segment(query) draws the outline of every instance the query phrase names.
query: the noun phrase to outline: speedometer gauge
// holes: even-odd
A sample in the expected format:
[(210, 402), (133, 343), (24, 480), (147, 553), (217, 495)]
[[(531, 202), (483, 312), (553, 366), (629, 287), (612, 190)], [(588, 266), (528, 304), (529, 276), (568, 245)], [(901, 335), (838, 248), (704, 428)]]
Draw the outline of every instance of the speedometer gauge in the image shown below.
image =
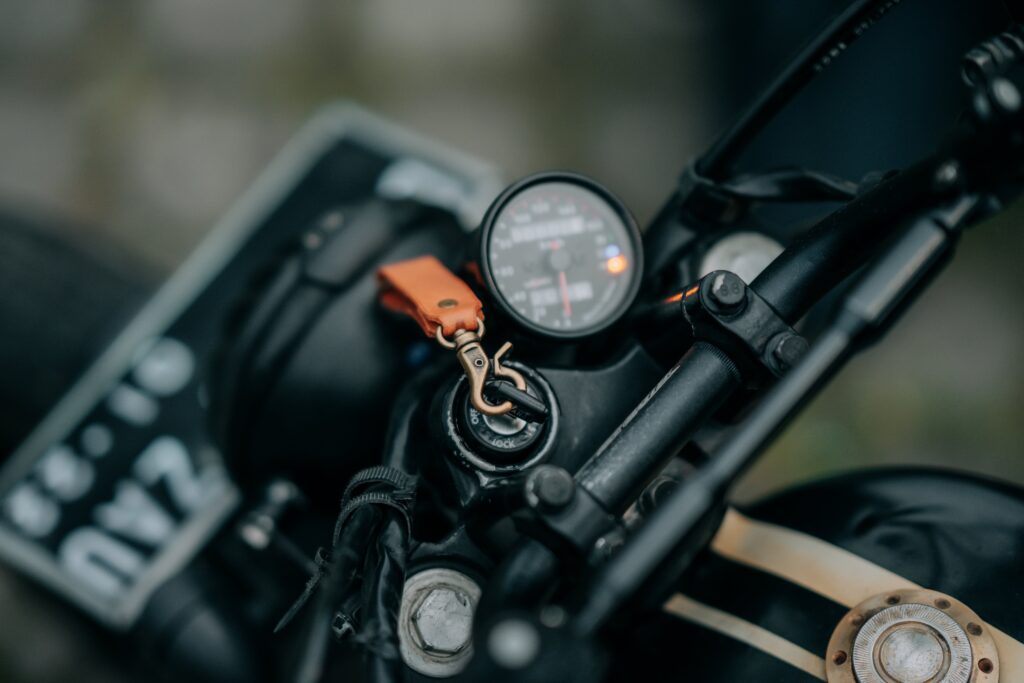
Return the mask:
[(487, 285), (500, 307), (519, 324), (540, 335), (559, 338), (581, 338), (609, 327), (627, 311), (639, 289), (642, 272), (642, 254), (639, 230), (625, 207), (605, 189), (590, 179), (570, 173), (545, 173), (526, 178), (506, 190), (487, 211), (481, 230), (481, 270)]

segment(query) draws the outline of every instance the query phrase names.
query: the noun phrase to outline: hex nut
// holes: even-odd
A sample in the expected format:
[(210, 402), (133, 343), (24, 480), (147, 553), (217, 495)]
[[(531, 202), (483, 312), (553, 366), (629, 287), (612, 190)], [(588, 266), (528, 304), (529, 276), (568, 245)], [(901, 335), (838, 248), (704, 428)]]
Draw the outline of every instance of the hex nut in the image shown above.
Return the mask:
[(407, 578), (403, 591), (399, 615), (399, 649), (403, 662), (417, 673), (436, 678), (447, 678), (460, 673), (468, 663), (474, 652), (472, 633), (473, 615), (481, 596), (481, 588), (472, 578), (454, 569), (443, 567), (437, 567), (420, 571)]
[(426, 651), (438, 655), (453, 655), (463, 650), (471, 641), (473, 610), (470, 597), (457, 589), (449, 586), (440, 586), (430, 590), (425, 594), (413, 613), (412, 620), (413, 632), (422, 648)]

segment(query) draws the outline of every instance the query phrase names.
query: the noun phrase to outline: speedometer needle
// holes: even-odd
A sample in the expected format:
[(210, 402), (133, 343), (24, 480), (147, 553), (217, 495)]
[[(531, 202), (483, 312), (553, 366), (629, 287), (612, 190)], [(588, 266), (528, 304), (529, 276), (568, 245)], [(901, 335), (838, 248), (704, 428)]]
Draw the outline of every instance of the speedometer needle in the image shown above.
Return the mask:
[(566, 274), (565, 271), (559, 271), (559, 284), (563, 306), (563, 312), (566, 317), (571, 317), (572, 313)]

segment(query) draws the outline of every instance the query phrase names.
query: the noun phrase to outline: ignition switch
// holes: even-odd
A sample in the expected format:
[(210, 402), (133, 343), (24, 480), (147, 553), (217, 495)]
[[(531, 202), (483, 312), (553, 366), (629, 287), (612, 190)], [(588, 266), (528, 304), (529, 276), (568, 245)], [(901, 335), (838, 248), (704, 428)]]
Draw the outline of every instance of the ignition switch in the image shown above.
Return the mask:
[(473, 446), (489, 459), (497, 463), (513, 463), (521, 459), (522, 455), (529, 452), (543, 434), (548, 411), (538, 396), (537, 389), (528, 382), (526, 393), (537, 400), (541, 407), (546, 409), (542, 415), (522, 415), (521, 411), (514, 411), (502, 415), (492, 416), (483, 414), (474, 407), (467, 394), (460, 396), (459, 426)]
[(489, 382), (485, 394), (489, 401), (513, 400), (516, 407), (505, 415), (486, 415), (475, 408), (471, 399), (466, 377), (461, 375), (440, 399), (441, 417), (445, 439), (458, 459), (465, 465), (484, 473), (501, 474), (518, 472), (544, 460), (553, 450), (559, 422), (559, 411), (555, 396), (550, 386), (539, 373), (520, 363), (509, 361), (508, 365), (524, 378), (526, 385), (525, 392), (499, 377)]

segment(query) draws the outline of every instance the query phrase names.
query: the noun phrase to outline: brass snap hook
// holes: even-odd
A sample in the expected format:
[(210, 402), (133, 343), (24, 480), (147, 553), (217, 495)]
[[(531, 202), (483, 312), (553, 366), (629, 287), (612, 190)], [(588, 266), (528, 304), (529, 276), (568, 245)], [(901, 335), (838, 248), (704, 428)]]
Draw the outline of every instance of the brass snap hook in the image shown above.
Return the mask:
[(506, 414), (513, 410), (514, 406), (511, 401), (505, 401), (497, 405), (492, 405), (485, 400), (483, 392), (487, 382), (491, 379), (492, 367), (494, 376), (510, 379), (518, 389), (525, 391), (527, 385), (522, 375), (516, 371), (501, 364), (501, 359), (513, 346), (507, 341), (494, 357), (493, 364), (484, 351), (480, 342), (485, 330), (483, 321), (477, 318), (478, 329), (474, 331), (462, 329), (457, 330), (450, 341), (445, 338), (439, 326), (436, 332), (436, 338), (439, 344), (446, 348), (453, 349), (466, 375), (469, 386), (469, 398), (472, 406), (482, 414), (494, 417)]
[(494, 356), (493, 361), (493, 374), (497, 377), (503, 377), (512, 380), (517, 389), (521, 391), (527, 391), (527, 385), (524, 377), (517, 371), (511, 368), (506, 367), (501, 364), (501, 360), (506, 353), (511, 350), (512, 346), (511, 342), (505, 342)]

